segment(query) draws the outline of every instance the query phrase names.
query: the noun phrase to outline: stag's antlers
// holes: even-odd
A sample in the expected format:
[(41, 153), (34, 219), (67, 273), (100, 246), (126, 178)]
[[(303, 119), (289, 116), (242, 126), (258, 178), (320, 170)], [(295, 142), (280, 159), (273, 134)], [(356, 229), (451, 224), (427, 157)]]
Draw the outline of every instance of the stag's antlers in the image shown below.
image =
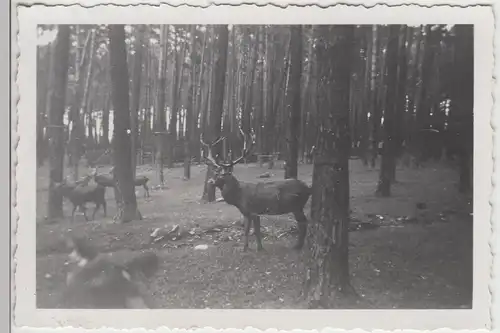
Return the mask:
[(245, 158), (251, 151), (255, 142), (255, 136), (252, 132), (251, 137), (251, 141), (249, 146), (247, 148), (247, 138), (245, 134), (240, 127), (240, 131), (244, 139), (244, 143), (242, 155), (235, 160), (228, 163), (219, 162), (212, 156), (211, 149), (213, 146), (225, 139), (225, 137), (221, 137), (216, 140), (210, 144), (204, 143), (202, 133), (200, 136), (200, 142), (208, 148), (208, 155), (206, 159), (207, 161), (217, 167), (222, 168), (231, 168)]

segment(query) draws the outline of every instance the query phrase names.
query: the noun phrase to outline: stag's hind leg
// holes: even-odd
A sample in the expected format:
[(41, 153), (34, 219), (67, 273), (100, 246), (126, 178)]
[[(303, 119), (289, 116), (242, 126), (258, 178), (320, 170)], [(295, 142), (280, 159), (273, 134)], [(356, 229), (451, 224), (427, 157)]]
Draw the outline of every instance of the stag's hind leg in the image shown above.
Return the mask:
[(256, 236), (257, 247), (257, 251), (262, 251), (263, 249), (261, 237), (260, 220), (260, 216), (256, 215), (253, 215), (252, 218), (254, 230), (255, 238)]
[(251, 216), (244, 216), (244, 245), (243, 250), (244, 252), (248, 250), (248, 244), (249, 240), (248, 240), (250, 228), (252, 223), (252, 219)]
[(144, 194), (145, 197), (150, 197), (149, 189), (147, 185), (148, 184), (143, 184), (143, 187), (145, 191)]
[(307, 229), (307, 219), (303, 211), (299, 211), (293, 213), (296, 220), (297, 220), (298, 224), (298, 229), (299, 233), (297, 242), (293, 249), (295, 249), (299, 250), (303, 247), (306, 235)]

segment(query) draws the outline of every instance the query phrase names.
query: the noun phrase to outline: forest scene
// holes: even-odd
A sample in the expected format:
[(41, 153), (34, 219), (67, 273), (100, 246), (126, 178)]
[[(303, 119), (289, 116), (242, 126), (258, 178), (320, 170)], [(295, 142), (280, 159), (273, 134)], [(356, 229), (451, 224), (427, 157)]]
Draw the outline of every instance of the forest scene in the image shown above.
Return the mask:
[(468, 25), (38, 25), (36, 89), (37, 147), (36, 295), (38, 308), (98, 308), (422, 309), (472, 308), (473, 256), (473, 164), (474, 26)]

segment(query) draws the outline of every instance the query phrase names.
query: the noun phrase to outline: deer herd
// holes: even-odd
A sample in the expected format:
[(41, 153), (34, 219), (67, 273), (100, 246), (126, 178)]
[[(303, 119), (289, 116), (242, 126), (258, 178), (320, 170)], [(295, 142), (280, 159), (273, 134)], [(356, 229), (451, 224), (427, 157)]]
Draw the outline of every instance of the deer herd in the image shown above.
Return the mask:
[[(243, 252), (249, 249), (249, 231), (253, 224), (257, 250), (263, 250), (260, 222), (260, 215), (280, 215), (292, 213), (298, 224), (298, 238), (294, 248), (299, 250), (303, 247), (307, 228), (307, 219), (304, 213), (304, 208), (311, 195), (311, 187), (302, 181), (295, 179), (288, 179), (272, 181), (250, 182), (239, 181), (233, 174), (233, 167), (247, 157), (255, 144), (255, 135), (247, 135), (240, 129), (244, 139), (242, 155), (235, 160), (223, 161), (212, 155), (212, 148), (226, 138), (222, 137), (207, 144), (201, 134), (200, 142), (208, 151), (205, 161), (211, 171), (211, 175), (206, 182), (219, 189), (225, 202), (237, 208), (244, 217), (244, 239)], [(154, 274), (158, 267), (158, 256), (150, 252), (121, 265), (117, 265), (104, 256), (89, 248), (83, 240), (71, 237), (66, 243), (71, 253), (70, 257), (77, 268), (68, 274), (66, 290), (64, 297), (66, 307), (87, 308), (151, 308), (144, 291), (144, 280)], [(106, 187), (114, 187), (116, 183), (111, 170), (110, 174), (98, 174), (96, 167), (84, 180), (78, 183), (70, 184), (65, 181), (54, 184), (53, 190), (58, 191), (73, 204), (72, 218), (73, 222), (76, 209), (79, 207), (88, 222), (84, 207), (87, 202), (95, 202), (95, 208), (92, 219), (102, 205), (106, 217), (106, 202), (104, 196)], [(148, 178), (144, 176), (137, 176), (134, 182), (136, 186), (143, 186), (145, 197), (149, 197)], [(88, 184), (92, 178), (96, 184)]]

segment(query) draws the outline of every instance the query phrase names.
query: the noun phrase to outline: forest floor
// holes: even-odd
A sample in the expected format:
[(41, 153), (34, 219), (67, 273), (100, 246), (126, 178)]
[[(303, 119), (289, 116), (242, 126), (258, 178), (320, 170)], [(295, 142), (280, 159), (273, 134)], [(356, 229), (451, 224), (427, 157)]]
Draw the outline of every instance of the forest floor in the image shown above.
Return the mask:
[[(295, 224), (291, 215), (262, 217), (263, 242), (266, 252), (256, 252), (255, 239), (250, 236), (250, 250), (245, 253), (241, 251), (243, 230), (240, 214), (237, 209), (223, 202), (204, 203), (200, 201), (206, 169), (204, 165), (193, 165), (191, 181), (182, 181), (182, 167), (165, 170), (166, 188), (151, 190), (151, 198), (143, 198), (143, 188), (136, 187), (139, 207), (144, 219), (122, 225), (112, 220), (116, 207), (112, 190), (107, 189), (108, 217), (104, 219), (102, 209), (97, 213), (95, 221), (85, 222), (83, 215), (77, 215), (74, 223), (70, 223), (71, 206), (64, 203), (65, 220), (56, 222), (47, 221), (44, 217), (47, 204), (48, 171), (44, 166), (38, 170), (37, 185), (37, 307), (52, 308), (59, 306), (58, 301), (65, 282), (67, 257), (62, 238), (69, 232), (85, 236), (100, 252), (112, 253), (114, 257), (123, 259), (148, 249), (154, 249), (161, 259), (161, 266), (151, 285), (154, 300), (159, 308), (303, 308), (307, 305), (300, 297), (305, 270), (301, 253), (290, 249), (296, 239)], [(350, 169), (352, 221), (376, 224), (377, 228), (364, 228), (350, 233), (350, 271), (354, 288), (363, 298), (355, 304), (338, 304), (344, 308), (470, 308), (472, 304), (472, 206), (470, 198), (459, 194), (456, 187), (457, 171), (444, 166), (434, 165), (421, 169), (398, 169), (392, 198), (381, 198), (374, 195), (379, 172), (365, 168), (359, 161), (351, 161)], [(270, 170), (251, 164), (236, 166), (234, 173), (241, 180), (258, 181), (257, 176)], [(176, 224), (185, 236), (175, 240), (151, 242), (150, 234), (156, 228), (169, 231)], [(299, 178), (310, 184), (312, 177), (312, 165), (299, 165)], [(156, 172), (150, 167), (140, 166), (137, 173), (149, 176), (151, 188), (157, 183)], [(283, 170), (276, 166), (270, 179), (283, 179)], [(195, 245), (207, 245), (206, 249), (196, 250)], [(88, 204), (88, 213), (93, 211), (93, 204)], [(305, 212), (309, 217), (310, 199)]]

